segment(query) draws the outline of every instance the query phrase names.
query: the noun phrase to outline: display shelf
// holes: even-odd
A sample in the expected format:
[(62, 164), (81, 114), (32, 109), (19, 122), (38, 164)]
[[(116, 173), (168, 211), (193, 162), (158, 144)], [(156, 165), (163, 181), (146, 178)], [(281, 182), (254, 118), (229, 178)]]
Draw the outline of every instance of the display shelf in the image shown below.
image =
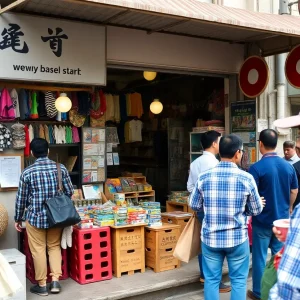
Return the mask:
[(188, 212), (193, 213), (194, 212), (189, 206), (187, 203), (183, 203), (172, 201), (166, 201), (166, 211), (169, 212), (177, 211)]
[(71, 144), (66, 143), (64, 144), (49, 144), (49, 148), (60, 147), (79, 147), (80, 145), (80, 143), (69, 143)]

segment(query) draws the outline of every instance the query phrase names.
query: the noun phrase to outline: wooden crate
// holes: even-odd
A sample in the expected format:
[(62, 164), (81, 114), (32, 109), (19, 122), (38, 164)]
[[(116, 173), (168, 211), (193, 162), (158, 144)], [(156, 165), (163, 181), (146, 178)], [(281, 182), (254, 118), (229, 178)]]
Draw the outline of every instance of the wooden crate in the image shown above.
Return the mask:
[(180, 232), (182, 232), (187, 224), (192, 215), (191, 213), (178, 211), (174, 211), (174, 212), (161, 213), (162, 218), (162, 222), (164, 223), (180, 225), (181, 229), (180, 228)]
[(181, 203), (173, 201), (166, 201), (166, 211), (169, 212), (177, 211), (188, 212), (193, 213), (193, 210), (189, 207), (187, 203)]
[(111, 226), (112, 253), (112, 267), (113, 275), (118, 278), (125, 273), (131, 276), (136, 271), (145, 272), (145, 242), (144, 225), (128, 225), (124, 226)]
[(159, 227), (151, 227), (147, 226), (145, 229), (145, 237), (146, 251), (145, 256), (146, 262), (146, 266), (154, 270), (154, 272), (160, 272), (173, 269), (180, 267), (180, 261), (172, 255), (180, 235), (180, 226), (171, 224), (164, 224)]

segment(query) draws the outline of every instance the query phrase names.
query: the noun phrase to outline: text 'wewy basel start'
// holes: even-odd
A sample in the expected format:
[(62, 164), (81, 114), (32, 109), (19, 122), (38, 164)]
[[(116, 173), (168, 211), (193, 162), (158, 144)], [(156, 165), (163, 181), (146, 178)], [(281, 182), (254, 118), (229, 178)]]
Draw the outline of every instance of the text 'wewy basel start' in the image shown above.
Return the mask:
[(53, 68), (55, 67), (49, 67), (41, 65), (39, 66), (41, 67), (35, 66), (17, 65), (13, 65), (13, 67), (15, 71), (32, 72), (33, 72), (35, 75), (38, 71), (42, 73), (55, 74), (75, 75), (82, 75), (81, 73), (81, 69), (79, 68), (63, 68), (59, 67)]

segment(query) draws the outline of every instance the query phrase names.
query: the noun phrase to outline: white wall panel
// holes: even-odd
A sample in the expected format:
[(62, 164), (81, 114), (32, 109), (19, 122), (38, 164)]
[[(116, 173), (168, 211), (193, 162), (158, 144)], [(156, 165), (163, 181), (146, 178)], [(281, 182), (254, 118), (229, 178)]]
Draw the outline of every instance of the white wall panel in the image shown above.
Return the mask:
[(148, 34), (144, 31), (113, 27), (108, 27), (107, 34), (107, 56), (108, 64), (120, 64), (136, 66), (147, 66), (160, 68), (189, 70), (197, 72), (237, 73), (243, 61), (244, 49), (242, 45), (235, 45), (227, 43), (201, 39), (158, 33)]

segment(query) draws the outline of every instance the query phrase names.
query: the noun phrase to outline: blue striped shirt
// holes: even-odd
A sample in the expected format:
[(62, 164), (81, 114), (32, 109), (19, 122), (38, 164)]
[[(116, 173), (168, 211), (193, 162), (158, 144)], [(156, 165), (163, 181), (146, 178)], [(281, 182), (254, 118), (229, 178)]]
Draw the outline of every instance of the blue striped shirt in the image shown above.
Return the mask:
[(300, 299), (300, 205), (297, 205), (291, 217), (291, 223), (287, 238), (283, 255), (281, 259), (277, 273), (277, 282), (271, 290), (269, 296), (269, 300), (293, 300)]
[[(20, 179), (19, 186), (16, 198), (15, 211), (15, 221), (18, 222), (22, 221), (25, 209), (26, 209), (26, 220), (33, 226), (40, 228), (49, 228), (45, 207), (45, 201), (52, 198), (58, 194), (58, 178), (57, 167), (55, 162), (46, 157), (44, 158), (38, 158), (35, 163), (25, 169), (22, 173)], [(65, 167), (61, 164), (62, 180), (63, 188), (64, 192), (67, 196), (71, 197), (74, 191), (68, 172)]]
[(202, 225), (201, 240), (210, 247), (217, 248), (227, 248), (234, 247), (243, 243), (248, 239), (247, 224), (247, 216), (260, 214), (263, 208), (254, 178), (249, 174), (239, 169), (236, 164), (222, 161), (214, 168), (200, 175), (197, 183), (190, 197), (190, 205), (193, 210), (198, 211), (204, 208), (205, 216)]

